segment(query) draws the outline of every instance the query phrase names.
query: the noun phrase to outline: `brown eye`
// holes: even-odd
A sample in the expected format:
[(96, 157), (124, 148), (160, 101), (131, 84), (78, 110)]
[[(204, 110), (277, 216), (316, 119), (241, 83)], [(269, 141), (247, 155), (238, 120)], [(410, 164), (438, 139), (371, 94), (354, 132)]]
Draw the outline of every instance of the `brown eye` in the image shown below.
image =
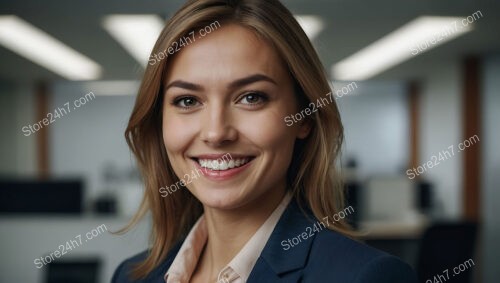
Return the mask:
[(240, 101), (243, 104), (248, 104), (252, 105), (262, 103), (266, 101), (267, 100), (267, 96), (261, 93), (255, 92), (252, 92), (245, 94)]
[(177, 99), (174, 101), (174, 105), (181, 108), (189, 108), (197, 106), (197, 105), (199, 102), (193, 97), (184, 97)]

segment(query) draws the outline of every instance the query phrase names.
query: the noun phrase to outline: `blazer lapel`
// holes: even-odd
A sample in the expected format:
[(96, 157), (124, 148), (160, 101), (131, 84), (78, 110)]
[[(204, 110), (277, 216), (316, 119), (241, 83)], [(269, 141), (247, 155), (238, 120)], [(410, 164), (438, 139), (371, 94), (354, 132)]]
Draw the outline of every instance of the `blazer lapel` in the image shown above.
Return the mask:
[(165, 275), (176, 256), (183, 242), (184, 241), (181, 241), (173, 246), (173, 248), (169, 252), (166, 258), (150, 275), (147, 279), (142, 282), (146, 283), (165, 283), (164, 278)]
[[(311, 212), (306, 210), (307, 217), (300, 208), (293, 197), (289, 205), (282, 215), (268, 241), (256, 263), (248, 279), (249, 283), (257, 282), (261, 283), (266, 282), (301, 282), (302, 271), (307, 262), (308, 257), (312, 243), (316, 235), (310, 233), (316, 220)], [(306, 239), (303, 238), (306, 234)]]

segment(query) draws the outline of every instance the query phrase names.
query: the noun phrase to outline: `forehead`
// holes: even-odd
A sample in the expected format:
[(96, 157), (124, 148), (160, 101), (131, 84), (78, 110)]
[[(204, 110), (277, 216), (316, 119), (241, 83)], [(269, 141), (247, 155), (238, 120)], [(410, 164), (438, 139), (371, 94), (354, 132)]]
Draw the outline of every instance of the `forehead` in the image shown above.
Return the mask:
[[(196, 38), (196, 40), (183, 48), (173, 57), (168, 67), (167, 78), (167, 82), (178, 79), (190, 79), (201, 83), (206, 82), (228, 82), (236, 78), (243, 77), (250, 74), (259, 73), (265, 74), (279, 80), (284, 80), (287, 76), (288, 72), (279, 55), (270, 43), (257, 36), (252, 30), (235, 24), (222, 24), (220, 28), (201, 38)], [(195, 37), (200, 36), (195, 29)]]

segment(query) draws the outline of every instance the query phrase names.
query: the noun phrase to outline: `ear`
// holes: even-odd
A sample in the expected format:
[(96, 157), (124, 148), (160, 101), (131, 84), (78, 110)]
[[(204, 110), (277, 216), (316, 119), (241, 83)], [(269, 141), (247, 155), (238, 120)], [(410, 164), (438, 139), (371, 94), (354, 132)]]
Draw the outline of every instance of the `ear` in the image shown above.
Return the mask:
[(304, 120), (297, 126), (299, 127), (297, 133), (297, 138), (301, 139), (305, 139), (309, 134), (313, 126), (313, 120), (309, 118), (308, 118)]

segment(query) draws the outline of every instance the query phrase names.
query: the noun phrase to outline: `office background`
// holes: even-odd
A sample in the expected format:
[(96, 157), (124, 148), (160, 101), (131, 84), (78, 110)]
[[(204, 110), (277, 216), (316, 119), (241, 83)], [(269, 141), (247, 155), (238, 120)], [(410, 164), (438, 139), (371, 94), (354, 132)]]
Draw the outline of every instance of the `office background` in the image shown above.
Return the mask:
[[(458, 239), (456, 244), (463, 253), (457, 263), (452, 247), (444, 251), (439, 270), (452, 269), (472, 259), (474, 264), (447, 282), (496, 282), (500, 276), (497, 258), (500, 253), (500, 222), (497, 217), (500, 205), (500, 153), (496, 147), (500, 142), (500, 36), (500, 1), (399, 1), (289, 0), (282, 2), (300, 19), (331, 77), (344, 124), (346, 137), (342, 159), (350, 203), (357, 212), (349, 217), (367, 243), (400, 256), (418, 270), (423, 270), (430, 245), (440, 243), (429, 235), (432, 227), (457, 229), (446, 240)], [(184, 1), (27, 1), (1, 1), (0, 7), (0, 197), (0, 245), (1, 251), (0, 282), (55, 282), (69, 270), (89, 275), (80, 282), (108, 282), (119, 261), (147, 248), (149, 222), (147, 218), (127, 235), (119, 236), (109, 234), (125, 225), (140, 201), (141, 185), (136, 167), (123, 135), (152, 43), (146, 53), (136, 52), (113, 33), (113, 24), (125, 19), (138, 21), (122, 30), (133, 36), (137, 26), (140, 34), (154, 36), (158, 23), (171, 16)], [(86, 65), (80, 69), (68, 61), (62, 63), (74, 71), (55, 66), (64, 53), (42, 53), (43, 59), (32, 58), (43, 49), (42, 43), (32, 42), (28, 48), (14, 44), (10, 32), (19, 23), (34, 27), (87, 58)], [(38, 269), (34, 260), (54, 252), (79, 235), (85, 240), (60, 257)], [(35, 123), (69, 104), (69, 111), (36, 131)], [(391, 41), (400, 45), (379, 47), (383, 51), (355, 59), (359, 52)], [(425, 20), (439, 26), (417, 34), (417, 24)], [(136, 42), (150, 43), (152, 38), (138, 38)], [(22, 44), (24, 38), (14, 36), (14, 42)], [(133, 15), (147, 16), (142, 23), (140, 17), (126, 17)], [(104, 223), (107, 231), (98, 230)], [(214, 33), (216, 26), (207, 30)], [(30, 124), (34, 130), (26, 130)]]

